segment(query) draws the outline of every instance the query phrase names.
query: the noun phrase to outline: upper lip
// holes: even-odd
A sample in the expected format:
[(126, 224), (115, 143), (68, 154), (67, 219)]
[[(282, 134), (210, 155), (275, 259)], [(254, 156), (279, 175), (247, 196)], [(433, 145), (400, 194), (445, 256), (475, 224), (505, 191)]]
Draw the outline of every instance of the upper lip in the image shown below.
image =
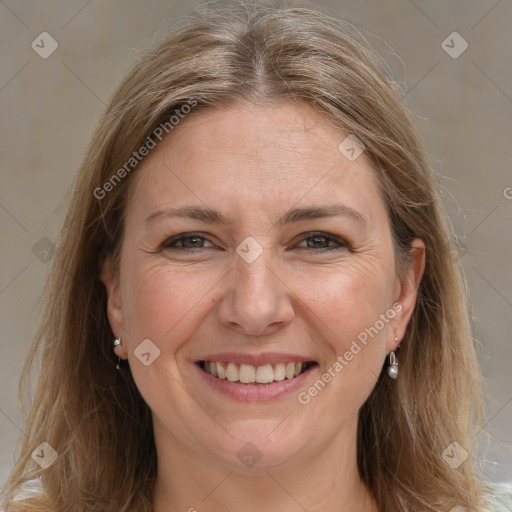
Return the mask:
[(210, 354), (202, 356), (196, 360), (196, 364), (202, 361), (219, 362), (231, 362), (239, 364), (247, 364), (255, 366), (272, 365), (279, 363), (302, 362), (314, 362), (313, 358), (296, 354), (273, 352), (254, 354), (235, 352), (224, 352), (222, 353)]

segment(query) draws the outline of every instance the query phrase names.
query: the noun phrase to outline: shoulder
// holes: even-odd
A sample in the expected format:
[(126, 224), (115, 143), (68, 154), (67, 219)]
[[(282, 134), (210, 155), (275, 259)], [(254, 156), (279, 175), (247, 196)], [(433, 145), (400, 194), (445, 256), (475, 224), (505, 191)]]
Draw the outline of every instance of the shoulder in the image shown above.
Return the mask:
[(500, 483), (498, 484), (490, 484), (489, 487), (490, 494), (489, 501), (489, 507), (487, 512), (512, 512), (512, 483)]
[[(23, 512), (47, 510), (47, 496), (44, 490), (42, 483), (39, 478), (27, 481), (19, 488), (11, 501), (9, 501), (9, 511), (16, 512)], [(0, 512), (4, 512), (5, 500), (5, 495), (0, 493)]]
[(36, 479), (29, 480), (24, 483), (22, 488), (18, 492), (15, 497), (15, 501), (23, 500), (40, 496), (44, 494), (44, 490), (42, 482), (39, 478), (34, 478)]

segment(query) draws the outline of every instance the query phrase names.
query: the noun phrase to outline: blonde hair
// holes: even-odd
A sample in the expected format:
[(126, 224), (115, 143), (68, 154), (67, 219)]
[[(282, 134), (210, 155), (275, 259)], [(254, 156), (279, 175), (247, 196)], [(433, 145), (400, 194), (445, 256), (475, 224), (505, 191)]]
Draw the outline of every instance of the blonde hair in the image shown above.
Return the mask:
[[(294, 100), (306, 101), (361, 141), (373, 163), (387, 204), (398, 272), (403, 274), (410, 261), (410, 242), (419, 237), (426, 243), (426, 265), (416, 304), (399, 353), (400, 375), (394, 382), (383, 372), (359, 415), (358, 464), (360, 475), (374, 495), (382, 512), (413, 511), (447, 511), (458, 505), (470, 511), (482, 511), (485, 487), (477, 475), (472, 455), (455, 470), (443, 460), (442, 452), (454, 441), (473, 454), (472, 427), (481, 415), (480, 378), (468, 317), (465, 278), (460, 264), (453, 256), (448, 226), (429, 160), (412, 118), (380, 59), (374, 55), (361, 33), (350, 24), (312, 9), (279, 3), (263, 5), (237, 2), (211, 4), (198, 10), (189, 21), (140, 58), (116, 91), (93, 137), (78, 175), (49, 279), (43, 317), (24, 374), (40, 359), (40, 374), (20, 454), (4, 490), (6, 510), (17, 510), (11, 496), (28, 480), (40, 476), (46, 495), (33, 502), (37, 511), (151, 511), (151, 495), (156, 472), (156, 459), (150, 411), (137, 390), (127, 365), (115, 372), (111, 343), (113, 336), (106, 315), (106, 290), (99, 278), (100, 267), (108, 256), (118, 269), (126, 199), (136, 168), (125, 174), (99, 201), (96, 194), (145, 142), (150, 133), (192, 100), (198, 102), (189, 116), (199, 115), (203, 108), (222, 108), (243, 100), (256, 104)], [(31, 452), (44, 440), (58, 451), (58, 459), (44, 471), (31, 462)], [(29, 501), (23, 502), (20, 509), (31, 510)]]

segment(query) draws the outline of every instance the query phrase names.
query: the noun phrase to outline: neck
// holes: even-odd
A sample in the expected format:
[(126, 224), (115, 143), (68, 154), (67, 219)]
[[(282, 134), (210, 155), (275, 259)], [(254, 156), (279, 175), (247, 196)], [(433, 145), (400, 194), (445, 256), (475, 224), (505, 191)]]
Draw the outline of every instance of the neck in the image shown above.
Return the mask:
[(244, 472), (226, 464), (219, 458), (205, 452), (199, 455), (179, 442), (157, 424), (154, 426), (158, 457), (158, 470), (153, 499), (153, 512), (165, 512), (171, 510), (179, 510), (191, 512), (217, 512), (221, 510), (243, 510), (247, 512), (259, 512), (263, 510), (278, 510), (282, 512), (294, 512), (306, 510), (310, 512), (378, 512), (376, 501), (358, 475), (356, 443), (357, 419), (350, 425), (346, 425), (336, 438), (319, 450), (316, 446), (314, 452), (306, 453), (307, 448), (296, 454), (284, 463), (274, 466), (261, 467), (257, 464)]

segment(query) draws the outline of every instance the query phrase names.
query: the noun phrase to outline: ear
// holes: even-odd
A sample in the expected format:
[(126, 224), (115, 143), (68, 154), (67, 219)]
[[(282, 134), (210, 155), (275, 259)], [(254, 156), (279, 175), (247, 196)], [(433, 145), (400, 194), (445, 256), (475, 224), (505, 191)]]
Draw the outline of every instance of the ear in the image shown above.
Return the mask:
[[(113, 271), (111, 259), (107, 257), (101, 266), (100, 279), (104, 284), (107, 292), (107, 316), (112, 331), (116, 337), (123, 337), (125, 331), (120, 289), (119, 280)], [(126, 344), (124, 342), (119, 346), (115, 347), (115, 354), (124, 359), (127, 359)]]
[[(411, 259), (409, 267), (406, 270), (405, 275), (401, 280), (398, 276), (395, 281), (394, 292), (393, 308), (396, 312), (389, 334), (387, 342), (387, 352), (396, 350), (404, 336), (406, 329), (415, 307), (418, 288), (424, 273), (425, 265), (425, 245), (422, 239), (415, 239), (411, 244)], [(395, 337), (399, 339), (396, 342)]]

